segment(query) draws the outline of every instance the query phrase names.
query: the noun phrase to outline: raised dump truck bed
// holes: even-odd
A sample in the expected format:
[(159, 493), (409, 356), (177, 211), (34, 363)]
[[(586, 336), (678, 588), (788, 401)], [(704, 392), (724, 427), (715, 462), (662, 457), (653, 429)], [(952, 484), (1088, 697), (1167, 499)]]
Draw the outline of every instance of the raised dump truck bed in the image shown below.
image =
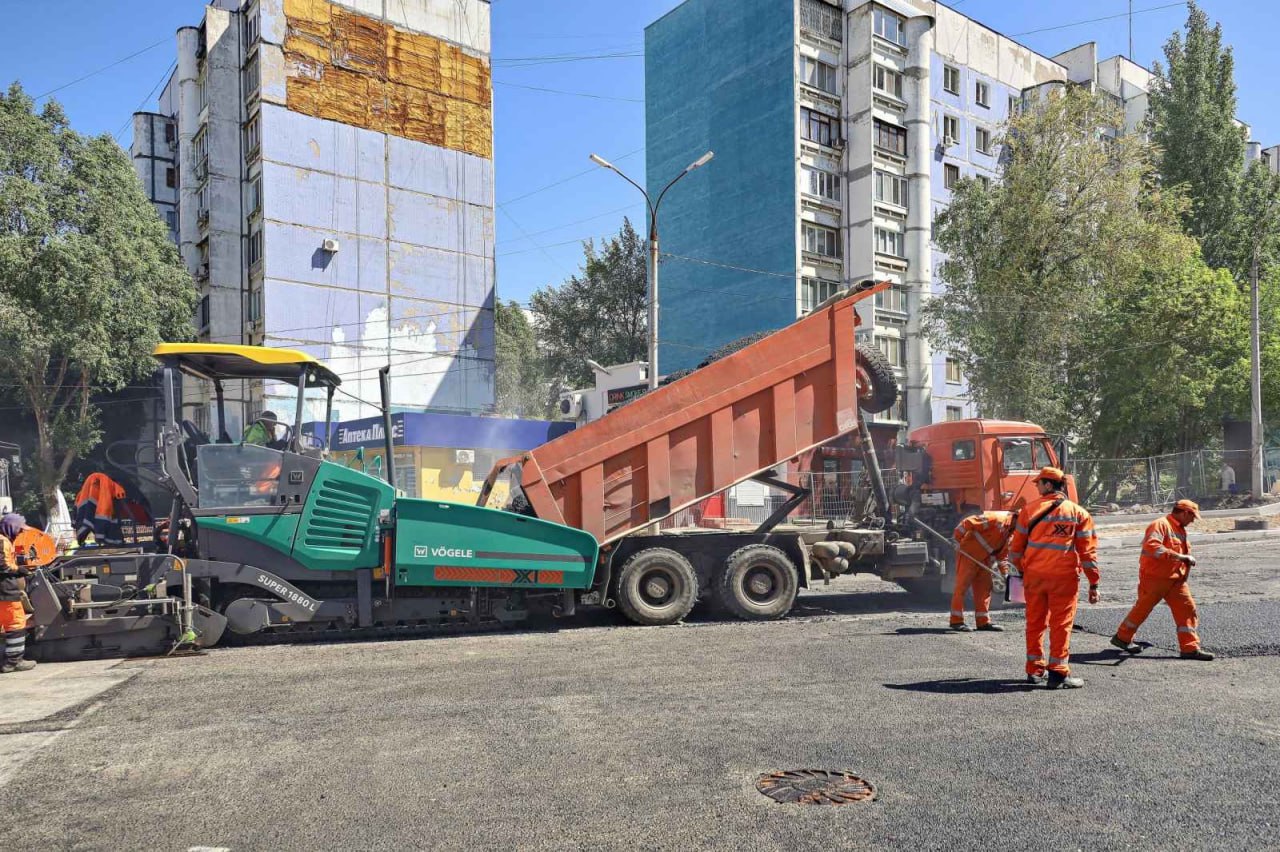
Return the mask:
[(496, 477), (513, 464), (520, 464), (519, 485), (535, 516), (587, 531), (606, 545), (857, 428), (859, 395), (872, 392), (855, 356), (856, 303), (889, 285), (866, 282), (857, 291), (828, 303), (787, 327), (666, 386), (658, 388), (602, 418), (520, 456), (499, 461), (480, 496), (485, 501)]

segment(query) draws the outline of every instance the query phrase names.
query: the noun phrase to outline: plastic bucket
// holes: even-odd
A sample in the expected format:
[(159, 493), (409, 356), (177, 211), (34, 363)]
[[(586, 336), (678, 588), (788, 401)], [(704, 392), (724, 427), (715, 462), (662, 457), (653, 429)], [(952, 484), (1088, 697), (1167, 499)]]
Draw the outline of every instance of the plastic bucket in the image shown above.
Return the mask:
[(1020, 575), (1011, 573), (1006, 579), (1005, 600), (1008, 603), (1025, 604), (1026, 601), (1023, 583), (1023, 579)]

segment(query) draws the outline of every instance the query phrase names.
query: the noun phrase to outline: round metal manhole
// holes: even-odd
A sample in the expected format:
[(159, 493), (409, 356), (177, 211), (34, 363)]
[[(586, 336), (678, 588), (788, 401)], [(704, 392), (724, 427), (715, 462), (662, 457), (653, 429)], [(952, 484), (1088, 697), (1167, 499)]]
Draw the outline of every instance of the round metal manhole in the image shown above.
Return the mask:
[(759, 776), (756, 786), (761, 793), (778, 802), (811, 805), (839, 805), (873, 800), (876, 795), (875, 787), (868, 781), (846, 771), (814, 769), (800, 769), (775, 772)]

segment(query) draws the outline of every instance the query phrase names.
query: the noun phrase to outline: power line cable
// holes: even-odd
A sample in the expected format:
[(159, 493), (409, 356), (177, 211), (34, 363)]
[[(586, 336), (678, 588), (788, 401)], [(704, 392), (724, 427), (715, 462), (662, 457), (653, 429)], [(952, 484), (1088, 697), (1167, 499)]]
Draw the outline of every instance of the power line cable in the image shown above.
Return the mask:
[(494, 81), (494, 85), (533, 91), (601, 100), (631, 103), (644, 103), (644, 99), (636, 98), (630, 98), (564, 90), (545, 87), (523, 85), (504, 81)]
[(169, 35), (158, 41), (107, 65), (90, 72), (69, 82), (56, 87), (36, 97), (36, 102), (49, 96), (93, 77), (147, 52), (163, 44), (172, 42), (173, 36)]
[(1013, 37), (1017, 37), (1069, 28), (1082, 25), (1128, 17), (1132, 14), (1138, 14), (1174, 8), (1185, 8), (1186, 4), (1179, 2), (1136, 10), (1129, 12), (1083, 20), (1070, 23), (1041, 28), (1012, 34)]
[[(583, 176), (601, 171), (600, 167), (593, 166), (581, 171), (535, 189), (518, 196), (499, 202), (503, 205), (510, 205)], [(642, 147), (613, 158), (615, 162), (628, 158), (646, 150)]]
[[(177, 62), (173, 61), (168, 67), (155, 85), (139, 104), (134, 113), (141, 112), (150, 101), (152, 97), (156, 92), (169, 78), (177, 66)], [(129, 124), (132, 120), (134, 114), (130, 114), (125, 121), (113, 136), (120, 142), (120, 137)]]

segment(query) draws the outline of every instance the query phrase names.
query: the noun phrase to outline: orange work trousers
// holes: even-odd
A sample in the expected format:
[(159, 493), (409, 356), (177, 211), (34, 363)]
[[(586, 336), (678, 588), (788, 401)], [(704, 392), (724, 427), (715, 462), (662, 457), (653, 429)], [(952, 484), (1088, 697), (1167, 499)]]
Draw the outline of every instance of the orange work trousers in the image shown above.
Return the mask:
[[(1065, 675), (1069, 674), (1069, 646), (1079, 592), (1079, 577), (1073, 572), (1069, 574), (1050, 574), (1028, 573), (1023, 578), (1026, 601), (1026, 673), (1039, 676), (1047, 670)], [(1043, 646), (1043, 635), (1047, 627), (1050, 634), (1050, 651), (1046, 661)]]
[(26, 625), (26, 615), (21, 601), (0, 601), (0, 633), (8, 633), (23, 630)]
[(982, 626), (990, 623), (990, 608), (992, 593), (992, 575), (972, 561), (966, 553), (985, 563), (989, 556), (972, 552), (968, 546), (962, 546), (956, 556), (956, 579), (950, 609), (950, 624), (955, 625), (964, 623), (964, 605), (966, 592), (971, 587), (977, 625)]
[(1136, 632), (1160, 601), (1164, 601), (1170, 608), (1176, 626), (1178, 643), (1182, 653), (1199, 650), (1200, 642), (1197, 631), (1198, 617), (1196, 605), (1184, 577), (1167, 577), (1159, 578), (1140, 574), (1137, 601), (1116, 632), (1116, 636), (1125, 642), (1132, 642)]

